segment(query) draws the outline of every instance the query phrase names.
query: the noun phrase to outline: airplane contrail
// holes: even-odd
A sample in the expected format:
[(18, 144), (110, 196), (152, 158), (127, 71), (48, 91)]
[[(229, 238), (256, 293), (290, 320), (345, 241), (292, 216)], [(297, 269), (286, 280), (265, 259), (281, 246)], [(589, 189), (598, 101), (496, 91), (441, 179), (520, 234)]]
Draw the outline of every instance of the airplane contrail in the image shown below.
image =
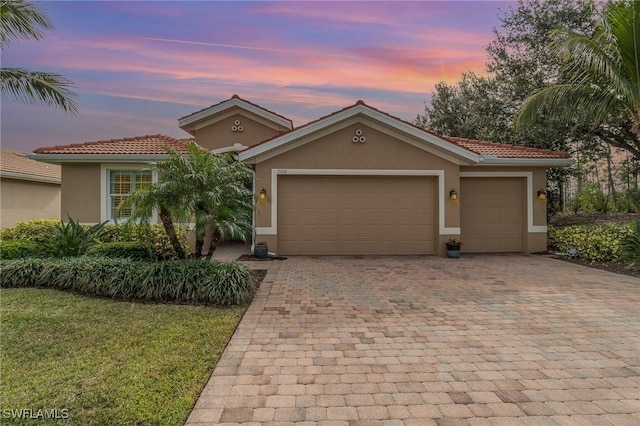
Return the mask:
[(228, 48), (274, 52), (290, 54), (305, 55), (323, 56), (347, 58), (354, 58), (353, 56), (316, 52), (301, 51), (282, 49), (235, 45), (215, 43), (192, 41), (169, 39), (162, 38), (142, 37), (142, 39), (154, 41), (160, 41), (165, 42), (187, 44), (208, 46)]

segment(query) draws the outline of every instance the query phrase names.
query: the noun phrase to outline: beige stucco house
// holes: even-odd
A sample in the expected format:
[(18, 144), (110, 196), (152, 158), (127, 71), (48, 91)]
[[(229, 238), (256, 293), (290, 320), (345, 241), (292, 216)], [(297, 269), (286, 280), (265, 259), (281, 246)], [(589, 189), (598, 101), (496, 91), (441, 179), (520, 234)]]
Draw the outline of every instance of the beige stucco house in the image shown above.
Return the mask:
[(16, 223), (36, 219), (60, 219), (61, 181), (60, 165), (49, 164), (29, 159), (26, 154), (17, 151), (6, 149), (0, 149), (0, 228), (12, 228)]
[[(306, 254), (444, 254), (446, 241), (451, 238), (462, 239), (464, 252), (538, 252), (546, 249), (546, 202), (540, 194), (546, 189), (546, 168), (569, 165), (573, 159), (566, 153), (435, 135), (359, 101), (353, 105), (297, 128), (287, 118), (234, 95), (227, 100), (179, 119), (179, 126), (191, 135), (197, 144), (215, 152), (237, 151), (239, 160), (249, 163), (255, 171), (254, 190), (257, 200), (254, 242), (267, 242), (271, 252), (285, 255)], [(158, 178), (145, 168), (145, 162), (164, 158), (163, 145), (183, 151), (185, 141), (158, 135), (36, 149), (33, 159), (62, 164), (62, 211), (84, 222), (92, 223), (113, 218), (114, 206), (139, 184)]]

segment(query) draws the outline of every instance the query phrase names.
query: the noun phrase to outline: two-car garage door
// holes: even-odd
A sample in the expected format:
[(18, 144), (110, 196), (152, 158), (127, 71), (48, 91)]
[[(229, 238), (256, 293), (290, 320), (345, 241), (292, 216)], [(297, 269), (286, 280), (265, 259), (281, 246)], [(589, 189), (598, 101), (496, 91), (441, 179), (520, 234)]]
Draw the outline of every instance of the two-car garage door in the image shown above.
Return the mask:
[(278, 176), (278, 252), (284, 254), (434, 254), (437, 231), (436, 177), (396, 176)]

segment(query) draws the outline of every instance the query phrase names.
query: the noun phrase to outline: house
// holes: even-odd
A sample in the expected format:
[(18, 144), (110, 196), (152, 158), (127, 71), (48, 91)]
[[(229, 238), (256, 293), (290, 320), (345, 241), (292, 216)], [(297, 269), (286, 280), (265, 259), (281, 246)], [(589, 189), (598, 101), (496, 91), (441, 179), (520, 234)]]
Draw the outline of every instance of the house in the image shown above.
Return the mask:
[[(451, 238), (462, 239), (464, 252), (536, 252), (546, 250), (546, 202), (544, 198), (547, 168), (568, 165), (573, 161), (567, 153), (464, 139), (438, 136), (359, 101), (355, 104), (296, 128), (289, 119), (235, 95), (229, 99), (179, 119), (179, 127), (191, 135), (197, 144), (215, 152), (236, 151), (239, 159), (251, 165), (255, 171), (254, 190), (258, 200), (255, 215), (255, 242), (266, 242), (271, 251), (281, 254), (444, 254), (446, 241)], [(186, 141), (156, 135), (36, 149), (32, 158), (62, 164), (62, 211), (84, 222), (92, 223), (113, 218), (114, 206), (140, 183), (158, 178), (145, 169), (145, 162), (163, 158), (163, 145), (182, 150)]]
[(23, 153), (7, 149), (0, 149), (0, 228), (9, 228), (20, 222), (35, 219), (60, 219), (61, 175), (59, 165), (48, 164), (30, 159)]

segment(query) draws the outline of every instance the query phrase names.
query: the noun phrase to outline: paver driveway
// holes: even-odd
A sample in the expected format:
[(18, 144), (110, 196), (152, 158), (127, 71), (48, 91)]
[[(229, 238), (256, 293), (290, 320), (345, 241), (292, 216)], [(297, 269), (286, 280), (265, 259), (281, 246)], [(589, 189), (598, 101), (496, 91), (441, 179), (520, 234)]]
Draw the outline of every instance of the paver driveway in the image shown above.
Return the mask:
[(259, 424), (433, 424), (640, 425), (640, 280), (537, 256), (479, 256), (450, 259), (431, 257), (297, 257), (271, 262), (268, 274), (190, 416), (188, 424), (254, 423)]

